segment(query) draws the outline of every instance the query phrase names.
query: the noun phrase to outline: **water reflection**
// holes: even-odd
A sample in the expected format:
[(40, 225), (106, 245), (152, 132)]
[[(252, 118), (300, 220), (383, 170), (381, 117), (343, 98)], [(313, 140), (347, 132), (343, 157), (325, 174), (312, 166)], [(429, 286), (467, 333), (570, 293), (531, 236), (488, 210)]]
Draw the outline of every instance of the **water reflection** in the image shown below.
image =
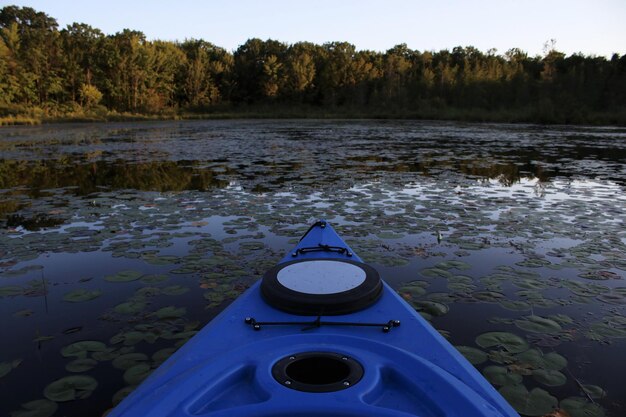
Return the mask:
[[(595, 386), (599, 404), (618, 417), (626, 409), (621, 356), (626, 345), (626, 257), (624, 176), (624, 137), (620, 130), (551, 129), (523, 126), (434, 124), (406, 122), (210, 122), (84, 127), (9, 130), (8, 141), (20, 146), (2, 147), (0, 206), (7, 228), (0, 228), (0, 310), (13, 343), (0, 345), (0, 365), (7, 372), (1, 381), (17, 388), (9, 395), (0, 393), (0, 415), (6, 415), (41, 397), (47, 385), (75, 370), (75, 358), (62, 355), (76, 342), (87, 341), (106, 350), (82, 352), (94, 368), (81, 371), (100, 383), (89, 399), (59, 402), (59, 415), (101, 414), (133, 387), (115, 358), (130, 354), (152, 369), (277, 261), (317, 216), (331, 220), (362, 258), (373, 264), (394, 287), (455, 344), (478, 349), (477, 336), (489, 331), (507, 331), (545, 353), (556, 352), (570, 361), (565, 384), (553, 388), (536, 379), (526, 363), (499, 350), (483, 349), (489, 360), (478, 367), (515, 365), (527, 389), (540, 388), (561, 400), (574, 396), (587, 404), (579, 385)], [(609, 149), (614, 151), (581, 155), (579, 149)]]

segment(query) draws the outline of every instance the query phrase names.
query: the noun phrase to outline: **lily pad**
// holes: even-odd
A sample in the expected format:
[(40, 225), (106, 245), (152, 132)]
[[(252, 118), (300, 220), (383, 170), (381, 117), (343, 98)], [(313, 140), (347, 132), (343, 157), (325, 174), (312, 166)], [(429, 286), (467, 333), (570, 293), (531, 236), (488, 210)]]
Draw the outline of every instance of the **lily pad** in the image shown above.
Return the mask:
[(164, 348), (154, 353), (151, 358), (154, 362), (155, 364), (159, 365), (171, 356), (176, 350), (175, 348)]
[(597, 404), (589, 401), (588, 399), (580, 397), (570, 397), (565, 399), (560, 402), (560, 407), (565, 410), (569, 413), (571, 417), (604, 417), (605, 413), (604, 409)]
[(432, 301), (426, 301), (420, 300), (422, 301), (413, 301), (412, 304), (415, 308), (415, 309), (421, 313), (426, 313), (431, 316), (440, 316), (445, 314), (449, 311), (449, 307), (444, 304)]
[(184, 294), (189, 291), (189, 287), (186, 287), (178, 285), (173, 285), (175, 286), (170, 286), (162, 288), (162, 291), (161, 289), (162, 294), (173, 296), (174, 295), (180, 295)]
[(447, 260), (449, 261), (444, 261), (437, 264), (436, 266), (437, 268), (446, 269), (444, 270), (450, 269), (467, 270), (472, 268), (473, 267), (469, 264), (465, 262), (456, 260)]
[(13, 314), (14, 317), (29, 317), (33, 315), (34, 313), (34, 311), (29, 309), (23, 309), (25, 310), (20, 310), (14, 313)]
[(74, 356), (80, 358), (84, 358), (87, 356), (87, 352), (91, 352), (106, 351), (106, 346), (103, 342), (86, 340), (73, 343), (62, 348), (61, 351), (62, 356), (66, 357), (70, 357)]
[(1, 378), (7, 375), (14, 369), (21, 364), (22, 360), (21, 359), (17, 359), (10, 362), (0, 362), (0, 378)]
[(537, 369), (532, 372), (533, 378), (537, 381), (544, 385), (549, 386), (560, 386), (566, 383), (567, 379), (565, 375), (559, 371), (547, 369)]
[(554, 320), (535, 315), (531, 315), (515, 321), (515, 325), (521, 329), (531, 332), (538, 333), (556, 333), (562, 330), (560, 324)]
[(452, 276), (452, 273), (451, 273), (444, 269), (434, 267), (432, 268), (427, 268), (420, 271), (420, 274), (425, 277), (433, 278), (442, 277), (446, 278)]
[(104, 279), (109, 282), (114, 282), (118, 283), (123, 282), (129, 282), (134, 281), (139, 279), (144, 275), (141, 272), (132, 270), (125, 270), (119, 272), (114, 275), (110, 275), (105, 277)]
[(102, 292), (97, 290), (91, 291), (83, 289), (76, 289), (65, 294), (62, 300), (69, 302), (83, 302), (92, 300), (102, 295)]
[(564, 368), (567, 364), (567, 360), (562, 356), (555, 352), (550, 352), (545, 354), (538, 349), (531, 349), (516, 355), (516, 362), (530, 365), (533, 369), (560, 370)]
[(151, 366), (146, 363), (139, 363), (126, 370), (123, 376), (125, 382), (131, 385), (137, 385), (147, 377), (152, 371)]
[(169, 277), (168, 275), (164, 274), (148, 274), (150, 275), (145, 275), (141, 277), (141, 281), (147, 283), (152, 284), (162, 282), (168, 279)]
[(503, 349), (510, 353), (518, 353), (526, 350), (530, 347), (525, 340), (514, 334), (506, 332), (489, 332), (479, 335), (476, 339), (476, 343), (481, 347), (485, 348), (498, 347)]
[(524, 385), (508, 385), (499, 389), (500, 394), (507, 400), (516, 411), (523, 415), (532, 416), (542, 416), (550, 412), (557, 406), (558, 402), (557, 398), (553, 397), (546, 391), (540, 388), (534, 388), (529, 392)]
[(22, 287), (16, 286), (2, 286), (4, 287), (0, 287), (0, 298), (8, 296), (15, 296), (20, 295), (24, 293), (24, 289)]
[(37, 399), (39, 400), (30, 401), (21, 405), (21, 409), (11, 413), (11, 417), (50, 417), (54, 415), (58, 408), (58, 404), (56, 402), (45, 399)]
[(92, 377), (84, 375), (72, 375), (57, 380), (48, 385), (44, 390), (44, 396), (50, 400), (60, 402), (71, 401), (77, 399), (84, 399), (89, 397), (98, 385), (97, 381)]
[(147, 307), (147, 303), (142, 300), (132, 300), (119, 304), (114, 307), (114, 311), (120, 314), (136, 314), (142, 311)]
[(112, 402), (113, 406), (117, 405), (133, 391), (138, 387), (133, 385), (134, 386), (127, 386), (119, 390), (113, 395)]
[(482, 363), (487, 360), (487, 353), (479, 349), (473, 347), (467, 346), (454, 346), (472, 365), (477, 365)]
[(488, 358), (493, 362), (500, 364), (513, 364), (515, 361), (513, 354), (509, 353), (510, 352), (500, 350), (496, 351), (495, 350), (493, 351), (489, 351), (488, 354)]
[(119, 356), (120, 354), (121, 353), (114, 348), (110, 347), (103, 351), (99, 351), (91, 353), (91, 357), (99, 362), (110, 361)]
[(516, 373), (510, 372), (508, 368), (501, 366), (486, 366), (482, 372), (486, 379), (493, 385), (501, 386), (512, 385), (516, 385), (521, 383), (523, 378), (522, 375)]
[(500, 301), (505, 298), (506, 298), (504, 294), (498, 292), (492, 291), (478, 291), (471, 294), (472, 298), (479, 301), (484, 302), (491, 302), (495, 303)]
[(174, 318), (178, 318), (183, 316), (187, 313), (185, 307), (177, 308), (173, 306), (169, 306), (160, 309), (155, 312), (155, 314), (159, 319)]
[(601, 399), (605, 397), (606, 397), (606, 391), (602, 388), (596, 385), (584, 384), (582, 387), (586, 394), (592, 398), (595, 399)]
[(112, 362), (113, 367), (117, 369), (127, 370), (135, 366), (140, 362), (147, 361), (148, 357), (145, 353), (130, 353), (121, 355), (114, 359)]
[(528, 302), (524, 301), (516, 300), (500, 300), (500, 305), (504, 308), (509, 310), (518, 311), (523, 311), (530, 310), (531, 306)]
[(397, 292), (404, 298), (408, 300), (424, 295), (426, 292), (425, 288), (428, 287), (429, 283), (422, 281), (414, 281), (403, 285)]
[(94, 368), (98, 363), (95, 359), (87, 358), (79, 358), (67, 364), (65, 368), (67, 371), (76, 373), (85, 372), (90, 370)]

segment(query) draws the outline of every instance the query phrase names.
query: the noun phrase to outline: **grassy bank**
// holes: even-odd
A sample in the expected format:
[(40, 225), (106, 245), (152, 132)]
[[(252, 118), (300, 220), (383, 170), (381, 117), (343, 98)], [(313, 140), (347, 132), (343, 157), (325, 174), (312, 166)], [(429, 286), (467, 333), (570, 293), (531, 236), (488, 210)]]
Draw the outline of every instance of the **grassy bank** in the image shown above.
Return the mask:
[(184, 110), (153, 114), (121, 113), (100, 108), (95, 111), (53, 111), (38, 109), (30, 109), (22, 114), (6, 114), (0, 117), (0, 126), (17, 125), (35, 125), (53, 123), (77, 123), (173, 120), (268, 119), (394, 119), (417, 120), (437, 120), (477, 122), (556, 124), (587, 125), (603, 125), (626, 126), (626, 109), (611, 112), (555, 111), (543, 112), (535, 108), (489, 110), (476, 108), (456, 108), (450, 107), (438, 108), (428, 107), (414, 110), (400, 109), (377, 109), (354, 107), (335, 107), (263, 105), (256, 106), (223, 107), (207, 111), (194, 111)]

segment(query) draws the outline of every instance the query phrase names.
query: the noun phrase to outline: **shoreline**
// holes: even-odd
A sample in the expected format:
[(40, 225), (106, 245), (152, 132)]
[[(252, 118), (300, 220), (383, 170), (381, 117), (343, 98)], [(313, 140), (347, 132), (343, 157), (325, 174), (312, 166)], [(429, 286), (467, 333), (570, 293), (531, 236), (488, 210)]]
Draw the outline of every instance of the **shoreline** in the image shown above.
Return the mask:
[(626, 111), (613, 113), (595, 113), (577, 117), (559, 116), (540, 117), (527, 111), (490, 111), (471, 109), (447, 109), (440, 111), (367, 111), (334, 109), (327, 111), (319, 109), (280, 109), (276, 110), (258, 109), (247, 109), (204, 113), (186, 112), (157, 114), (123, 113), (92, 114), (43, 116), (17, 115), (0, 117), (0, 127), (19, 126), (29, 126), (70, 123), (99, 123), (190, 120), (234, 120), (257, 119), (313, 119), (330, 120), (335, 119), (358, 120), (431, 120), (459, 122), (528, 124), (549, 125), (578, 125), (626, 127)]

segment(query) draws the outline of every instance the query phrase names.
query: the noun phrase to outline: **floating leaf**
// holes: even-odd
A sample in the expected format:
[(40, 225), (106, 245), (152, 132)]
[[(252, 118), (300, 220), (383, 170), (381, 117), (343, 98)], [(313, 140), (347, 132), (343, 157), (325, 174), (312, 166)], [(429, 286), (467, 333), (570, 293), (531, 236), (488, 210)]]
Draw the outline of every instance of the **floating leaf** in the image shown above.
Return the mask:
[(510, 372), (508, 368), (500, 366), (486, 366), (482, 372), (486, 379), (493, 385), (503, 386), (510, 385), (516, 385), (521, 383), (523, 378), (522, 375), (516, 373)]
[(454, 346), (471, 364), (475, 365), (483, 363), (487, 360), (487, 353), (479, 349), (473, 347), (467, 346)]
[(510, 353), (506, 351), (502, 351), (498, 350), (500, 351), (489, 351), (488, 356), (489, 360), (496, 363), (503, 364), (511, 364), (515, 362), (515, 360), (514, 356)]
[(110, 361), (119, 356), (120, 354), (116, 349), (111, 347), (103, 351), (93, 352), (91, 355), (92, 358), (100, 362), (109, 361)]
[(620, 275), (616, 273), (611, 271), (601, 270), (594, 270), (583, 273), (581, 273), (577, 276), (579, 276), (586, 279), (595, 280), (621, 279)]
[(590, 397), (594, 399), (601, 399), (605, 397), (606, 397), (606, 391), (602, 388), (596, 385), (584, 384), (582, 387), (586, 394)]
[(178, 318), (183, 316), (187, 313), (185, 307), (177, 308), (173, 306), (169, 306), (160, 309), (155, 312), (155, 314), (159, 319), (174, 318)]
[(119, 304), (114, 307), (114, 311), (120, 314), (136, 314), (142, 311), (147, 307), (147, 303), (142, 300), (131, 299), (132, 300)]
[(13, 312), (13, 316), (18, 317), (28, 317), (34, 314), (34, 311), (29, 309), (26, 309), (18, 311), (14, 313)]
[(556, 398), (552, 396), (546, 391), (540, 388), (534, 388), (529, 392), (524, 385), (508, 385), (499, 389), (500, 394), (507, 400), (516, 411), (523, 415), (532, 416), (541, 416), (550, 412), (556, 407), (558, 402)]
[(91, 291), (83, 289), (76, 289), (65, 294), (62, 300), (69, 302), (80, 302), (89, 301), (99, 297), (103, 293), (97, 290)]
[(469, 264), (465, 262), (456, 260), (447, 260), (449, 261), (444, 261), (437, 264), (435, 268), (446, 269), (444, 270), (450, 269), (467, 270), (472, 268), (473, 267)]
[(577, 397), (570, 397), (565, 399), (560, 402), (560, 407), (565, 410), (569, 413), (571, 417), (604, 417), (605, 413), (604, 409), (597, 404), (589, 401), (585, 398)]
[(518, 311), (523, 311), (530, 310), (531, 306), (528, 302), (524, 301), (516, 300), (500, 300), (500, 305), (505, 308), (509, 310)]
[(504, 349), (510, 353), (517, 353), (525, 351), (529, 348), (528, 344), (525, 340), (514, 334), (506, 332), (489, 332), (479, 335), (476, 339), (476, 343), (483, 348), (498, 347)]
[(7, 375), (14, 369), (21, 364), (22, 360), (21, 359), (17, 359), (10, 362), (0, 362), (0, 378), (1, 378)]
[(444, 304), (432, 301), (426, 301), (420, 300), (422, 301), (412, 301), (412, 305), (414, 306), (417, 311), (425, 313), (432, 316), (440, 316), (446, 314), (449, 310), (448, 306)]
[(4, 287), (0, 287), (0, 297), (21, 295), (24, 293), (24, 289), (22, 287), (16, 286), (2, 286)]
[(451, 273), (446, 270), (438, 268), (427, 268), (420, 271), (420, 275), (431, 278), (444, 277), (448, 277), (452, 276), (452, 273)]
[(559, 370), (563, 369), (567, 364), (567, 360), (562, 356), (555, 352), (550, 352), (545, 354), (538, 349), (531, 349), (516, 355), (516, 361), (520, 363), (529, 364), (532, 368), (536, 369)]
[(413, 281), (403, 285), (398, 291), (400, 295), (404, 298), (408, 300), (419, 297), (425, 294), (426, 292), (425, 288), (429, 285), (426, 281)]
[(45, 399), (39, 399), (22, 404), (20, 410), (15, 411), (11, 413), (11, 417), (50, 417), (54, 415), (58, 408), (58, 404), (56, 402)]
[(126, 271), (121, 271), (113, 275), (106, 276), (104, 279), (109, 282), (128, 282), (137, 280), (143, 276), (141, 272), (130, 270), (124, 270)]
[(130, 385), (137, 385), (147, 377), (152, 371), (150, 365), (146, 363), (139, 363), (126, 370), (123, 376), (124, 381)]
[(559, 323), (553, 320), (539, 316), (531, 315), (515, 321), (515, 325), (521, 329), (531, 332), (538, 333), (556, 333), (562, 330), (562, 329)]
[(537, 369), (532, 372), (533, 378), (537, 381), (547, 386), (560, 386), (566, 383), (567, 379), (565, 375), (559, 371), (548, 369)]
[(482, 302), (498, 302), (506, 297), (501, 293), (493, 291), (478, 291), (471, 294), (472, 298)]
[(86, 358), (82, 359), (80, 358), (71, 362), (66, 365), (65, 369), (70, 372), (77, 372), (75, 373), (85, 372), (92, 369), (96, 366), (98, 362), (94, 359)]
[(145, 275), (141, 277), (141, 282), (152, 284), (162, 282), (168, 279), (168, 275), (162, 274), (151, 274), (149, 275)]
[(98, 385), (97, 381), (92, 377), (84, 375), (72, 375), (57, 380), (48, 385), (44, 390), (44, 396), (50, 400), (60, 402), (71, 401), (77, 399), (84, 399), (89, 397)]
[(119, 390), (114, 394), (112, 398), (112, 402), (113, 406), (117, 405), (133, 391), (138, 387), (134, 385), (132, 386), (127, 386)]
[(117, 369), (127, 370), (138, 364), (138, 362), (148, 361), (148, 356), (143, 353), (130, 353), (117, 356), (112, 362), (113, 367)]
[(189, 287), (185, 287), (178, 285), (174, 285), (174, 286), (163, 287), (162, 291), (163, 294), (172, 296), (175, 295), (181, 295), (189, 291)]
[(106, 350), (106, 346), (104, 343), (97, 341), (88, 341), (82, 341), (76, 342), (62, 348), (61, 352), (62, 356), (66, 357), (70, 357), (74, 356), (80, 358), (85, 358), (88, 352), (93, 352), (102, 351)]
[(176, 350), (175, 348), (164, 348), (154, 353), (151, 358), (155, 363), (155, 364), (159, 365), (170, 357)]

